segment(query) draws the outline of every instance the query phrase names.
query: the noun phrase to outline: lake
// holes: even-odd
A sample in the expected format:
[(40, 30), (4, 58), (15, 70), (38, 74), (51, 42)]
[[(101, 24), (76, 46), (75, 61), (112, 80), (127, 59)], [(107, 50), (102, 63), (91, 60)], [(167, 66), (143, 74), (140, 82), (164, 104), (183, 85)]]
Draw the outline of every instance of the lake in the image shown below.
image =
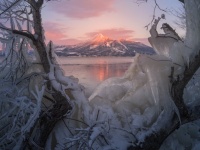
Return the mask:
[[(57, 57), (58, 62), (61, 66), (64, 71), (66, 76), (71, 76), (71, 75), (79, 79), (79, 83), (85, 87), (85, 93), (88, 98), (90, 95), (99, 84), (106, 79), (110, 78), (111, 77), (118, 77), (123, 76), (125, 72), (129, 67), (133, 60), (133, 57)], [(3, 56), (2, 58), (1, 56), (0, 61), (3, 60)]]
[(66, 76), (68, 76), (72, 75), (77, 78), (79, 79), (79, 83), (83, 85), (85, 89), (86, 96), (89, 96), (98, 85), (103, 81), (111, 77), (118, 77), (123, 76), (125, 72), (129, 67), (133, 60), (133, 57), (58, 57), (58, 63), (61, 64)]

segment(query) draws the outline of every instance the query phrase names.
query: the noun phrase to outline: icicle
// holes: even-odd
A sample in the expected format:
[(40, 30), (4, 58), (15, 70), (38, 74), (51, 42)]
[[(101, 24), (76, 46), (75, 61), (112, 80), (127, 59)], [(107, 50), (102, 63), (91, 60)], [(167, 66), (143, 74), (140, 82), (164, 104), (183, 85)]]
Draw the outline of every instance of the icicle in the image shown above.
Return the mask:
[(34, 96), (37, 101), (36, 109), (35, 107), (34, 110), (33, 114), (30, 115), (29, 119), (25, 125), (25, 127), (24, 125), (21, 129), (22, 134), (25, 134), (23, 133), (28, 132), (35, 122), (36, 120), (39, 116), (39, 114), (41, 110), (41, 102), (43, 97), (44, 89), (45, 91), (45, 86), (42, 86), (41, 90), (40, 91), (38, 86), (35, 86), (36, 93), (35, 91), (35, 94), (32, 90), (31, 92)]
[(22, 31), (22, 27), (18, 21), (17, 19), (15, 20), (19, 31)]
[(29, 19), (30, 19), (29, 16), (27, 9), (25, 9), (26, 13), (27, 25), (26, 23), (27, 29), (27, 31), (31, 33), (31, 25)]
[(15, 30), (15, 25), (14, 21), (12, 17), (10, 17), (10, 22), (12, 31), (13, 30)]

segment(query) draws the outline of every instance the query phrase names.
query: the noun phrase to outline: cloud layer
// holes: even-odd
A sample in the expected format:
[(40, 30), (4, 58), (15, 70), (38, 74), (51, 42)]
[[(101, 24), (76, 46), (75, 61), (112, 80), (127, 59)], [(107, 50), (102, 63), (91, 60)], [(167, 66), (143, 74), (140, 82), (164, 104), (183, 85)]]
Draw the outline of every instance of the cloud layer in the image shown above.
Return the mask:
[(132, 30), (121, 28), (113, 28), (111, 29), (104, 29), (93, 32), (86, 33), (86, 37), (87, 36), (91, 38), (98, 34), (99, 33), (103, 34), (103, 35), (113, 39), (132, 39), (133, 37), (134, 31)]
[(53, 22), (46, 22), (44, 23), (45, 35), (47, 40), (52, 40), (66, 38), (66, 36), (62, 30), (61, 29), (61, 25), (57, 23)]
[(68, 17), (72, 18), (76, 18), (80, 19), (85, 18), (89, 18), (99, 16), (107, 12), (115, 11), (114, 10), (114, 6), (113, 8), (114, 2), (117, 0), (105, 0), (107, 1), (99, 0), (62, 0), (64, 1), (54, 2), (53, 1), (47, 5), (51, 8), (50, 9), (54, 11), (62, 14)]
[[(46, 40), (47, 42), (51, 40), (52, 41), (56, 44), (61, 45), (73, 45), (84, 41), (82, 37), (82, 40), (77, 39), (73, 38), (69, 38), (69, 37), (66, 32), (69, 31), (69, 28), (63, 27), (62, 24), (61, 24), (54, 22), (45, 22), (44, 24), (45, 34)], [(133, 39), (133, 37), (134, 31), (132, 30), (121, 28), (112, 28), (110, 29), (103, 29), (92, 32), (86, 33), (85, 36), (86, 34), (85, 40), (87, 39), (91, 39), (96, 35), (100, 33), (112, 39)]]
[(71, 38), (68, 38), (67, 34), (64, 33), (68, 30), (70, 29), (66, 28), (63, 28), (62, 25), (54, 22), (45, 22), (44, 25), (45, 32), (46, 42), (53, 41), (53, 43), (60, 45), (73, 45), (81, 42), (80, 40)]

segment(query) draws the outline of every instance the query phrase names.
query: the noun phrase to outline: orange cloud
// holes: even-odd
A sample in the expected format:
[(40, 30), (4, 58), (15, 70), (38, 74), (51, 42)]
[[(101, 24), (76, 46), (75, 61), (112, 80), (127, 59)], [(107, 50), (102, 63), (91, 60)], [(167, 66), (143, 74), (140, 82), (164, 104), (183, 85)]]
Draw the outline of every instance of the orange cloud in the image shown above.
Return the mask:
[(100, 33), (110, 38), (115, 39), (129, 39), (133, 38), (133, 35), (134, 31), (132, 30), (130, 30), (122, 28), (114, 28), (110, 29), (104, 29), (93, 32), (86, 33), (86, 36), (91, 37), (93, 37), (99, 33)]
[(85, 18), (89, 18), (99, 16), (107, 12), (115, 11), (114, 10), (113, 5), (116, 0), (109, 0), (105, 1), (101, 0), (62, 0), (64, 1), (55, 2), (57, 1), (49, 3), (47, 7), (49, 7), (54, 11), (62, 14), (68, 17), (73, 18), (79, 18), (77, 19)]

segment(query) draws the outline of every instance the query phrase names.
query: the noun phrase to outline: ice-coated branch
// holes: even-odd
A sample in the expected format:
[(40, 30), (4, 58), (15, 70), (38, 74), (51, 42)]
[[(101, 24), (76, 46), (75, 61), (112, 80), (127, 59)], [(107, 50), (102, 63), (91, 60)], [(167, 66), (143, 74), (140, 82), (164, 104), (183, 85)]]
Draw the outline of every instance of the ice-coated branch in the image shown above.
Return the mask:
[[(10, 28), (2, 24), (0, 24), (0, 29), (7, 32), (11, 34), (11, 33), (16, 35), (25, 36), (23, 37), (30, 39), (34, 44), (35, 40), (35, 36), (31, 33), (32, 28), (33, 20), (30, 19), (32, 14), (32, 9), (30, 5), (30, 4), (25, 1), (19, 0), (17, 0), (12, 2), (10, 1), (8, 2), (4, 1), (2, 2), (0, 3), (4, 4), (3, 2), (5, 2), (4, 8), (3, 10), (4, 13), (1, 14), (0, 19), (7, 23), (7, 25), (9, 20), (10, 22)], [(26, 23), (26, 29), (22, 29), (24, 28), (23, 25), (25, 21)], [(35, 2), (34, 0), (29, 3), (33, 3)], [(17, 25), (18, 31), (16, 28)]]
[(42, 87), (40, 90), (38, 86), (35, 86), (35, 91), (36, 92), (32, 91), (31, 92), (34, 96), (37, 102), (36, 107), (33, 109), (35, 109), (33, 114), (31, 114), (31, 115), (25, 126), (24, 125), (21, 129), (22, 134), (26, 133), (24, 132), (29, 132), (29, 131), (36, 121), (36, 120), (39, 116), (41, 109), (41, 103), (43, 96), (45, 88), (45, 86), (42, 86)]
[[(66, 147), (64, 148), (77, 147), (77, 149), (96, 149), (92, 146), (95, 145), (95, 147), (99, 147), (96, 145), (100, 145), (99, 146), (104, 143), (104, 144), (108, 146), (109, 144), (109, 143), (106, 139), (106, 135), (104, 135), (108, 132), (107, 129), (107, 123), (109, 122), (94, 122), (94, 124), (88, 125), (82, 121), (80, 122), (87, 126), (84, 128), (74, 128), (70, 130), (73, 130), (69, 132), (73, 133), (77, 133), (75, 134), (71, 134), (71, 137), (67, 137), (64, 145), (66, 145)], [(80, 121), (78, 120), (73, 120), (78, 122)]]
[(198, 69), (200, 65), (200, 51), (199, 49), (199, 54), (194, 57), (194, 60), (191, 61), (188, 67), (186, 67), (184, 73), (183, 72), (183, 77), (181, 79), (179, 78), (172, 83), (172, 86), (171, 91), (172, 95), (175, 100), (175, 102), (179, 109), (182, 118), (189, 118), (190, 115), (186, 106), (185, 107), (183, 96), (184, 90), (189, 81), (190, 81), (195, 73)]
[(33, 41), (35, 41), (36, 40), (34, 36), (35, 35), (33, 35), (29, 33), (17, 30), (12, 30), (12, 33), (15, 34), (20, 35), (32, 40)]
[(13, 3), (0, 13), (0, 16), (11, 9), (14, 9), (12, 8), (23, 0), (17, 0), (13, 2)]
[[(0, 150), (6, 142), (8, 144), (6, 137), (8, 135), (11, 140), (16, 139), (15, 144), (18, 140), (20, 146), (16, 149), (22, 149), (29, 145), (36, 147), (44, 148), (48, 136), (55, 125), (59, 120), (71, 110), (71, 106), (69, 103), (70, 98), (68, 96), (65, 92), (65, 89), (70, 89), (76, 87), (76, 82), (73, 86), (74, 81), (68, 78), (64, 78), (64, 75), (61, 70), (54, 61), (50, 60), (53, 58), (48, 59), (48, 55), (46, 51), (46, 47), (44, 39), (44, 33), (42, 25), (41, 14), (41, 8), (44, 2), (43, 0), (25, 0), (20, 2), (22, 3), (17, 3), (11, 10), (6, 3), (11, 1), (4, 1), (6, 5), (2, 4), (0, 9), (7, 10), (1, 13), (0, 19), (8, 23), (6, 25), (0, 24), (0, 28), (2, 36), (1, 41), (5, 43), (5, 50), (7, 50), (7, 56), (2, 66), (3, 70), (0, 75), (5, 79), (11, 81), (11, 83), (17, 87), (19, 91), (14, 93), (21, 97), (16, 97), (17, 101), (13, 103), (17, 110), (16, 112), (17, 116), (13, 116), (14, 121), (9, 120), (8, 122), (11, 122), (12, 126), (10, 130), (6, 136), (3, 136), (3, 142), (1, 139)], [(51, 96), (55, 103), (52, 107), (42, 113), (43, 114), (39, 113), (39, 109), (34, 110), (36, 105), (32, 103), (28, 103), (26, 106), (23, 102), (29, 101), (29, 97), (26, 95), (31, 96), (32, 100), (36, 99), (40, 106), (41, 105), (44, 93), (38, 89), (33, 89), (34, 85), (32, 81), (37, 80), (38, 74), (43, 74), (47, 80), (46, 84), (48, 88), (52, 90)], [(41, 62), (42, 67), (44, 68), (44, 72), (40, 73), (30, 73), (26, 71), (26, 67), (30, 62), (26, 60), (25, 54), (30, 45), (38, 52)], [(24, 142), (22, 138), (19, 138), (13, 133), (18, 130), (22, 131)], [(22, 119), (23, 125), (16, 128), (16, 124), (18, 124), (18, 118)], [(9, 127), (5, 127), (4, 123), (0, 128), (6, 131)], [(11, 96), (10, 91), (8, 92), (4, 92), (7, 96)], [(26, 110), (30, 111), (28, 116), (31, 118), (26, 117)], [(30, 136), (34, 137), (34, 141), (29, 141)], [(10, 114), (4, 113), (0, 115), (1, 117), (5, 116)], [(52, 78), (50, 78), (45, 74), (52, 74)], [(25, 30), (23, 28), (23, 24), (25, 21), (26, 25)], [(32, 26), (33, 24), (34, 36), (32, 33)], [(2, 100), (8, 100), (5, 102), (12, 102), (5, 98)], [(40, 128), (39, 132), (33, 129), (39, 128)], [(14, 147), (6, 147), (7, 149), (11, 149)], [(29, 135), (25, 132), (30, 130)], [(5, 66), (10, 65), (10, 68)], [(33, 20), (29, 19), (33, 17)], [(36, 93), (32, 91), (36, 90)], [(31, 107), (32, 109), (27, 108)]]

